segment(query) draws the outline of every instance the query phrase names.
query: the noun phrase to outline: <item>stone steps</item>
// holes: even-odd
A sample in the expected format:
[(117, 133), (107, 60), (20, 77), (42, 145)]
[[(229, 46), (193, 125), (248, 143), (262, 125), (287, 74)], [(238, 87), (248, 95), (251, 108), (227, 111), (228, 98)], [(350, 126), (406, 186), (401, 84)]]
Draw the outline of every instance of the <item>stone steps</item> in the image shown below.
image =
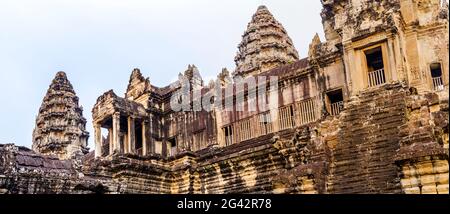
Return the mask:
[(342, 113), (340, 125), (339, 142), (331, 151), (331, 161), (327, 189), (329, 193), (380, 193), (401, 191), (397, 185), (390, 183), (396, 180), (397, 173), (397, 169), (393, 159), (396, 151), (399, 147), (398, 127), (404, 123), (405, 105), (405, 90), (398, 85), (393, 85), (364, 91), (350, 101)]

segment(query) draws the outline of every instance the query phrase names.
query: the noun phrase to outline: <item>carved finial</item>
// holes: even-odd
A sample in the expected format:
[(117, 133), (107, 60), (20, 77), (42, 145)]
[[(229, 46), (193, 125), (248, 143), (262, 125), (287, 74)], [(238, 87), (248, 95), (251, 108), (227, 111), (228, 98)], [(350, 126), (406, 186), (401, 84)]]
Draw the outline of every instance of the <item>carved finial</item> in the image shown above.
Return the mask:
[(136, 76), (141, 75), (140, 69), (138, 68), (134, 68), (132, 72), (132, 76)]
[(317, 47), (322, 43), (318, 34), (319, 33), (316, 33), (312, 41), (309, 46), (309, 50), (308, 55), (310, 58), (313, 58), (316, 53)]
[(128, 83), (126, 94), (125, 92), (125, 97), (132, 100), (139, 97), (145, 93), (149, 92), (151, 87), (150, 86), (150, 82), (149, 78), (144, 78), (139, 68), (134, 68), (130, 76), (129, 85)]
[(316, 33), (312, 41), (312, 42), (313, 45), (317, 45), (321, 43), (321, 41), (318, 33)]
[(57, 72), (57, 73), (55, 77), (56, 78), (67, 78), (66, 73), (64, 71), (61, 71)]
[(232, 82), (232, 77), (231, 79), (230, 73), (227, 68), (223, 68), (221, 72), (217, 77), (220, 82), (221, 86), (224, 86)]
[(268, 8), (264, 5), (260, 5), (258, 8), (258, 10), (267, 10)]

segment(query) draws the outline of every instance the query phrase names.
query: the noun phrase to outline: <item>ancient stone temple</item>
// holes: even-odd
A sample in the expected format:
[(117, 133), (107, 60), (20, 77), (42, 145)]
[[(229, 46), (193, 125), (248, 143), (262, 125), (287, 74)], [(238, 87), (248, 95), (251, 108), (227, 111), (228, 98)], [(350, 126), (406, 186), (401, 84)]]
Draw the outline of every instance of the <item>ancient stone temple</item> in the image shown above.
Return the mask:
[[(216, 81), (205, 85), (198, 68), (192, 65), (179, 75), (178, 80), (165, 87), (157, 87), (136, 68), (132, 71), (126, 93), (122, 97), (111, 90), (101, 95), (92, 109), (95, 150), (84, 156), (81, 162), (56, 159), (36, 154), (25, 148), (6, 145), (0, 147), (0, 190), (9, 193), (165, 193), (190, 193), (197, 194), (220, 193), (275, 193), (320, 194), (361, 193), (448, 194), (449, 90), (449, 74), (448, 4), (437, 0), (390, 0), (380, 1), (358, 0), (323, 0), (322, 21), (326, 40), (322, 42), (318, 34), (312, 38), (307, 56), (300, 59), (286, 31), (264, 5), (259, 7), (243, 36), (235, 61), (237, 66), (233, 73), (223, 68)], [(277, 105), (265, 105), (268, 100)]]
[(69, 159), (77, 156), (81, 157), (88, 152), (87, 143), (89, 134), (86, 130), (86, 120), (82, 114), (82, 107), (79, 106), (79, 100), (72, 86), (64, 72), (58, 72), (49, 87), (43, 101), (36, 119), (36, 126), (33, 132), (33, 150), (39, 154), (48, 155), (54, 155), (62, 159)]

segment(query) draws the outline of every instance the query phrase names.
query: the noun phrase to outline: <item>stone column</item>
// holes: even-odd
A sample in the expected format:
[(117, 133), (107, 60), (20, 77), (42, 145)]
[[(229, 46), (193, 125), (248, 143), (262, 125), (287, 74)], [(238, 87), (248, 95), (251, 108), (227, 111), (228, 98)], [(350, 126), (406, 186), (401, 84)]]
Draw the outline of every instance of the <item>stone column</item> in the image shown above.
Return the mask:
[(147, 154), (147, 148), (146, 131), (146, 122), (145, 120), (141, 122), (142, 130), (142, 156), (148, 155)]
[(409, 65), (409, 74), (410, 86), (417, 88), (419, 92), (421, 92), (427, 89), (427, 86), (424, 81), (424, 77), (422, 72), (420, 68), (419, 60), (419, 56), (418, 37), (417, 32), (413, 29), (407, 29), (405, 32), (405, 37), (404, 42), (405, 40), (406, 57), (406, 61)]
[[(396, 63), (393, 44), (394, 43), (394, 39), (393, 35), (388, 35), (387, 45), (387, 49), (388, 59), (389, 61), (387, 65), (384, 66), (389, 66), (390, 80), (391, 81), (395, 81), (399, 80), (396, 68), (397, 68)], [(386, 81), (388, 81), (387, 79)]]
[(271, 109), (270, 112), (272, 123), (272, 128), (274, 133), (278, 132), (280, 129), (279, 123), (280, 121), (278, 109)]
[[(127, 132), (123, 134), (123, 153), (125, 154), (129, 153), (128, 149), (129, 149), (128, 143), (129, 145), (128, 136), (128, 130)], [(127, 126), (128, 128), (128, 125)]]
[(259, 114), (257, 114), (253, 116), (251, 120), (251, 126), (252, 126), (251, 130), (253, 131), (253, 135), (252, 136), (253, 138), (261, 136), (261, 132), (262, 132), (260, 125), (260, 117), (261, 115)]
[(224, 147), (226, 146), (225, 137), (222, 127), (223, 124), (222, 119), (222, 111), (214, 106), (213, 115), (216, 115), (213, 123), (217, 129), (216, 131), (217, 139), (216, 139), (219, 146)]
[(108, 129), (109, 147), (109, 155), (112, 155), (114, 151), (114, 147), (113, 134), (112, 127)]
[[(363, 81), (365, 80), (365, 79), (361, 77), (359, 78), (364, 80), (359, 82), (354, 83), (354, 82), (357, 78), (354, 77), (356, 68), (355, 61), (362, 63), (362, 60), (355, 60), (355, 59), (358, 55), (355, 54), (352, 46), (350, 42), (347, 42), (343, 43), (344, 47), (343, 64), (344, 62), (345, 77), (347, 81), (346, 85), (349, 95), (350, 96), (357, 93), (360, 89), (357, 88), (361, 88), (367, 83)], [(360, 73), (364, 72), (361, 70), (359, 70)]]
[(394, 38), (394, 45), (393, 43), (394, 49), (394, 56), (396, 63), (396, 70), (399, 80), (409, 82), (408, 76), (406, 72), (407, 72), (404, 66), (404, 62), (402, 57), (401, 46), (399, 35), (395, 35)]
[(95, 146), (95, 158), (100, 158), (102, 155), (102, 142), (101, 128), (100, 124), (96, 123), (94, 125)]
[(135, 152), (135, 125), (134, 118), (130, 116), (128, 118), (128, 146), (127, 144), (128, 148), (127, 150), (129, 154), (130, 153), (134, 154)]
[(148, 140), (149, 146), (147, 149), (148, 149), (147, 154), (149, 153), (153, 154), (156, 153), (155, 145), (155, 141), (154, 143), (152, 135), (153, 129), (153, 122), (152, 115), (150, 115), (149, 118), (149, 123), (148, 138), (149, 136)]
[(120, 153), (121, 150), (120, 145), (120, 140), (119, 136), (120, 130), (120, 113), (117, 112), (113, 114), (112, 121), (112, 135), (113, 141), (113, 151), (115, 151), (118, 153)]

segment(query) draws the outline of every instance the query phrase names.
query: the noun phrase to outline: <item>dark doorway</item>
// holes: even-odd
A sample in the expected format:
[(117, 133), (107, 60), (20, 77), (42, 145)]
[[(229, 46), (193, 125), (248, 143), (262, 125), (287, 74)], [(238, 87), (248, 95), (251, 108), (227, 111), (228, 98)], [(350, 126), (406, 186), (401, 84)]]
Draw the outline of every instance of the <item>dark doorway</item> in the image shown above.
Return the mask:
[(326, 99), (327, 109), (330, 114), (334, 116), (337, 115), (343, 110), (344, 106), (342, 89), (338, 89), (338, 90), (331, 91), (327, 93), (326, 94)]
[(440, 63), (433, 63), (430, 65), (431, 77), (432, 75), (433, 88), (435, 91), (439, 91), (444, 89), (444, 86), (442, 76), (442, 68)]
[(177, 145), (176, 138), (170, 138), (169, 140), (168, 138), (169, 150), (169, 156), (175, 156), (176, 154), (177, 149)]
[(225, 137), (225, 142), (226, 146), (228, 146), (232, 144), (233, 142), (233, 135), (232, 126), (226, 126), (228, 127), (224, 127), (223, 129)]
[(365, 52), (366, 55), (367, 65), (369, 69), (369, 71), (373, 71), (381, 69), (385, 68), (384, 67), (382, 52), (381, 47), (377, 47), (377, 48), (372, 49)]
[(383, 55), (381, 47), (378, 47), (367, 51), (365, 51), (368, 73), (368, 83), (369, 87), (380, 85), (386, 82), (386, 76), (385, 78), (384, 68)]

